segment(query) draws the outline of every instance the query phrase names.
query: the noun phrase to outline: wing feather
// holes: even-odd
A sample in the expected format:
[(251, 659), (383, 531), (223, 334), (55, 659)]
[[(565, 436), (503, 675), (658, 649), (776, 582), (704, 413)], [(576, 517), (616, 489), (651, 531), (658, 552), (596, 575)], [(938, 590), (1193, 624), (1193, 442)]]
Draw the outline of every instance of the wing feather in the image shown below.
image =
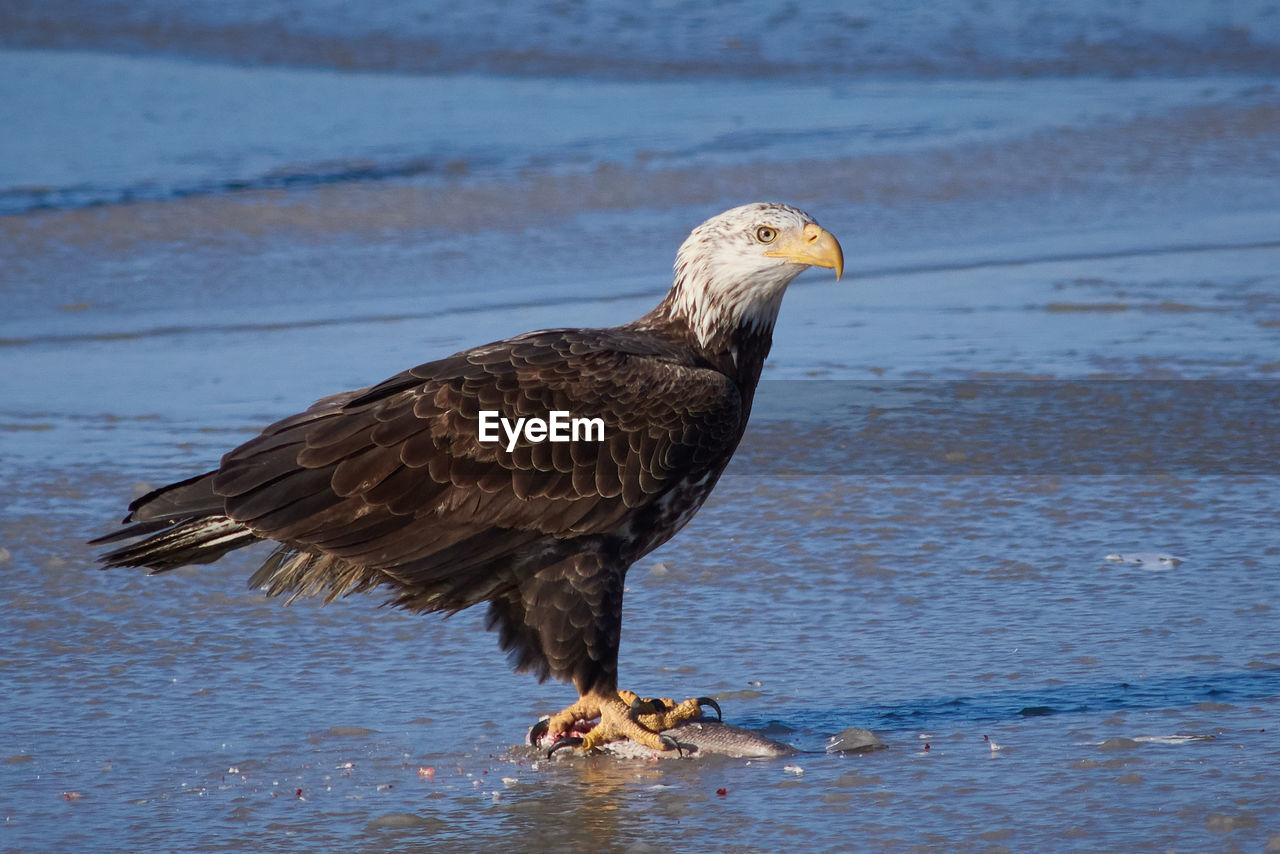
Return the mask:
[(281, 443), (255, 453), (250, 457), (224, 462), (213, 478), (213, 491), (222, 496), (241, 495), (255, 490), (270, 482), (289, 475), (299, 470), (298, 456), (303, 447), (300, 442), (296, 441), (287, 444)]
[(373, 443), (370, 436), (370, 442), (359, 452), (340, 461), (332, 471), (330, 486), (337, 495), (344, 497), (366, 493), (403, 467), (398, 453), (393, 449), (385, 448)]
[(342, 425), (350, 431), (343, 435), (331, 426), (339, 422), (331, 421), (321, 426), (330, 428), (330, 434), (323, 444), (317, 443), (308, 431), (306, 438), (306, 446), (298, 454), (298, 463), (311, 469), (327, 467), (367, 449), (374, 444), (369, 436), (370, 431), (377, 423), (371, 413), (360, 413), (349, 418), (350, 423)]
[(600, 442), (598, 446), (598, 456), (595, 468), (594, 493), (602, 497), (612, 499), (621, 496), (622, 487), (621, 474), (611, 447), (616, 442)]
[(273, 479), (239, 494), (225, 495), (226, 515), (232, 519), (266, 531), (271, 523), (268, 518), (279, 520), (279, 524), (290, 524), (289, 520), (298, 519), (339, 502), (343, 499), (329, 488), (330, 472), (325, 469), (294, 468), (285, 470)]
[[(555, 539), (611, 532), (634, 510), (689, 474), (690, 464), (723, 465), (741, 433), (743, 414), (738, 390), (727, 377), (709, 368), (681, 363), (677, 348), (660, 349), (624, 329), (538, 332), (419, 366), (372, 388), (326, 399), (228, 454), (214, 482), (230, 517), (247, 525), (257, 536), (278, 539), (303, 552), (325, 553), (423, 583), (441, 573), (497, 559), (544, 537)], [(522, 435), (514, 448), (478, 440), (479, 411), (497, 409), (507, 418), (544, 417), (553, 409), (605, 422), (605, 440), (531, 444)]]

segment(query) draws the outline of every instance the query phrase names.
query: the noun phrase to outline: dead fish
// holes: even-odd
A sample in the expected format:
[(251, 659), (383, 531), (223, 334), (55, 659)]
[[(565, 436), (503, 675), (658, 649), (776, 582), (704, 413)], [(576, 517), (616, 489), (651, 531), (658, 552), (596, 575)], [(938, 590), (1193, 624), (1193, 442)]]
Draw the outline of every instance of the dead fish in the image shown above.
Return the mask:
[[(610, 743), (601, 747), (601, 753), (622, 758), (663, 758), (694, 757), (704, 755), (720, 755), (743, 758), (776, 758), (789, 756), (798, 752), (794, 747), (774, 740), (754, 731), (713, 720), (699, 720), (684, 722), (662, 733), (676, 740), (680, 750), (657, 751), (629, 740)], [(541, 752), (549, 749), (553, 742), (548, 738), (542, 738), (536, 746)], [(573, 751), (560, 751), (566, 755), (570, 755)]]

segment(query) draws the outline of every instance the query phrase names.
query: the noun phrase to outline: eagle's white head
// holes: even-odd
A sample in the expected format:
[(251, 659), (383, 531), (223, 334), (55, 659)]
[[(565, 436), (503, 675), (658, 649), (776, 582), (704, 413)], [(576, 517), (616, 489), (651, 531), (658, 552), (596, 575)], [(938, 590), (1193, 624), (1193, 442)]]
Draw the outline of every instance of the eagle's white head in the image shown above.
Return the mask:
[(727, 330), (734, 332), (743, 329), (770, 334), (787, 287), (808, 265), (835, 269), (838, 279), (843, 272), (843, 254), (838, 241), (805, 212), (781, 203), (754, 203), (727, 210), (696, 227), (677, 252), (674, 285), (666, 303), (673, 314), (678, 314), (688, 322), (703, 347)]

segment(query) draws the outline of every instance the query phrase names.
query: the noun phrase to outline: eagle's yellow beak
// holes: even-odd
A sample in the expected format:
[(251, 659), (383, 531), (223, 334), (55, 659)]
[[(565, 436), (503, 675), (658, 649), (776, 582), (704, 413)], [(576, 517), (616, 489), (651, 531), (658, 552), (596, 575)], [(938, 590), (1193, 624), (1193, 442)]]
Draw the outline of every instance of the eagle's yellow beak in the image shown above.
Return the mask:
[(835, 237), (816, 224), (808, 223), (799, 234), (780, 234), (777, 242), (774, 247), (764, 253), (766, 256), (781, 258), (795, 263), (834, 269), (838, 280), (842, 277), (844, 263), (842, 249)]

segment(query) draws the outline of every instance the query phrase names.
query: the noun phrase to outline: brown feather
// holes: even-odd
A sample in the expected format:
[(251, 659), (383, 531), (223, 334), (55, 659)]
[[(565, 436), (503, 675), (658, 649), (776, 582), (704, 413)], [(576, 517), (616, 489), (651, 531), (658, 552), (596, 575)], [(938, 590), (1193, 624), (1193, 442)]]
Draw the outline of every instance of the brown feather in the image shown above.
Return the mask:
[[(383, 586), (395, 604), (420, 610), (456, 610), (489, 600), (490, 620), (517, 667), (573, 680), (581, 691), (614, 685), (626, 567), (673, 535), (704, 500), (742, 435), (771, 336), (778, 298), (800, 266), (764, 260), (752, 237), (761, 221), (773, 228), (802, 228), (810, 219), (785, 205), (756, 205), (729, 212), (697, 228), (677, 255), (677, 280), (661, 305), (633, 323), (607, 329), (555, 329), (529, 333), (422, 364), (370, 387), (326, 397), (226, 454), (218, 471), (155, 491), (134, 504), (126, 535), (146, 538), (104, 556), (108, 565), (137, 563), (159, 569), (215, 559), (230, 550), (264, 538), (282, 543), (252, 579), (273, 595), (321, 595), (329, 598)], [(510, 419), (567, 411), (573, 418), (601, 418), (605, 440), (556, 444), (478, 440), (479, 413), (493, 409)]]
[(403, 467), (397, 451), (370, 444), (361, 451), (344, 459), (333, 469), (330, 486), (337, 495), (345, 497), (367, 492), (375, 487), (392, 474)]

